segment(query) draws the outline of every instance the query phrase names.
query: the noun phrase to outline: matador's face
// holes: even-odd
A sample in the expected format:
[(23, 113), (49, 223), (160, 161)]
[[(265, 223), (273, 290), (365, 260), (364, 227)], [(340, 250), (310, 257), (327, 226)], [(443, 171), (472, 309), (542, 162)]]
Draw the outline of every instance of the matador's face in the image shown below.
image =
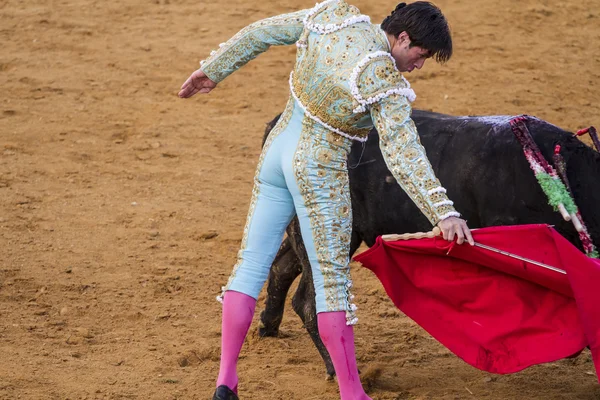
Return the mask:
[(411, 47), (411, 42), (410, 38), (406, 32), (399, 33), (399, 35), (392, 48), (391, 52), (392, 56), (395, 60), (397, 68), (401, 72), (411, 72), (416, 68), (421, 69), (425, 63), (426, 59), (430, 57), (430, 53), (429, 50), (416, 46)]

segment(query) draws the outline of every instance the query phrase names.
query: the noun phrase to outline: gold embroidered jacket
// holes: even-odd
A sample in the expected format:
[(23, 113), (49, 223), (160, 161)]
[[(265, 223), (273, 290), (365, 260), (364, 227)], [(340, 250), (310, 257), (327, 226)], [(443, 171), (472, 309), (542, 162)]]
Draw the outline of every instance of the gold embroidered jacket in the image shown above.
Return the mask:
[(273, 45), (296, 44), (298, 48), (295, 68), (290, 77), (290, 88), (292, 94), (309, 117), (336, 133), (355, 140), (365, 141), (371, 127), (376, 126), (380, 136), (380, 145), (386, 164), (398, 182), (433, 225), (450, 216), (459, 216), (434, 173), (419, 140), (416, 128), (410, 117), (411, 103), (416, 97), (409, 84), (397, 69), (390, 52), (390, 45), (385, 34), (378, 25), (371, 24), (368, 16), (361, 15), (358, 9), (341, 0), (327, 0), (310, 9), (268, 18), (249, 25), (211, 54), (207, 60), (201, 62), (201, 69), (212, 81), (219, 82)]

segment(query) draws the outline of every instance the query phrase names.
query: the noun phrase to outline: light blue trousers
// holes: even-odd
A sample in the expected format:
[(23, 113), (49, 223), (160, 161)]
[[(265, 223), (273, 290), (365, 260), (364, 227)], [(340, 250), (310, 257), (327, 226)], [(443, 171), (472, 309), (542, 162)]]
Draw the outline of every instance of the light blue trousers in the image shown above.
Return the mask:
[(237, 263), (224, 290), (232, 290), (257, 298), (268, 276), (272, 263), (281, 244), (285, 230), (294, 215), (298, 215), (302, 235), (309, 258), (315, 287), (317, 312), (346, 311), (347, 324), (356, 324), (355, 307), (352, 303), (349, 254), (352, 220), (347, 168), (347, 158), (351, 145), (351, 140), (331, 132), (306, 116), (295, 100), (290, 99), (282, 116), (268, 137), (258, 163), (251, 202)]

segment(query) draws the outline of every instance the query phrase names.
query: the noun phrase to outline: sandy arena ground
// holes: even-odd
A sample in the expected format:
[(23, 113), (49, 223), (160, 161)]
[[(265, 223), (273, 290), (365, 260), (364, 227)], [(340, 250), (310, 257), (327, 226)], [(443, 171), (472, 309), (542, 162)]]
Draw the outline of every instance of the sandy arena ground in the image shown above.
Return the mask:
[[(214, 299), (232, 267), (239, 246), (265, 123), (281, 111), (287, 96), (287, 76), (293, 64), (295, 47), (273, 49), (222, 83), (211, 95), (184, 101), (175, 96), (180, 85), (210, 51), (248, 23), (267, 16), (313, 6), (305, 0), (228, 1), (154, 0), (0, 0), (0, 205), (0, 399), (208, 399), (212, 394), (219, 358), (220, 306)], [(456, 52), (448, 66), (429, 64), (408, 76), (419, 96), (415, 106), (451, 114), (532, 114), (571, 130), (600, 124), (600, 3), (596, 0), (438, 0), (453, 27)], [(576, 359), (538, 366), (511, 376), (495, 376), (475, 370), (459, 360), (393, 307), (372, 273), (353, 266), (361, 322), (356, 327), (358, 360), (374, 399), (582, 399), (600, 399), (600, 390), (588, 352)], [(240, 361), (241, 399), (338, 399), (336, 383), (325, 381), (324, 367), (298, 318), (288, 309), (279, 339), (257, 339), (255, 322)], [(396, 5), (393, 1), (358, 0), (353, 2), (378, 22)]]

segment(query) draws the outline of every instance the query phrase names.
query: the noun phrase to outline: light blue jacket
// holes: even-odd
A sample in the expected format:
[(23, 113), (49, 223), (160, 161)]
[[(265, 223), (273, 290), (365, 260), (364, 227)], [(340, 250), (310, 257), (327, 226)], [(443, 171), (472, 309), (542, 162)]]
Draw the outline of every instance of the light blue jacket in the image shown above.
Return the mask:
[(298, 48), (295, 68), (290, 77), (290, 90), (307, 115), (334, 132), (354, 140), (365, 141), (370, 130), (374, 125), (379, 132), (381, 149), (388, 167), (398, 182), (433, 225), (450, 216), (459, 216), (434, 173), (419, 140), (416, 128), (411, 118), (411, 103), (416, 97), (409, 84), (397, 70), (386, 35), (379, 25), (371, 24), (368, 16), (362, 15), (358, 9), (341, 0), (327, 0), (310, 9), (268, 18), (249, 25), (213, 52), (207, 60), (201, 62), (201, 69), (212, 81), (219, 82), (273, 45), (290, 45), (296, 43)]

